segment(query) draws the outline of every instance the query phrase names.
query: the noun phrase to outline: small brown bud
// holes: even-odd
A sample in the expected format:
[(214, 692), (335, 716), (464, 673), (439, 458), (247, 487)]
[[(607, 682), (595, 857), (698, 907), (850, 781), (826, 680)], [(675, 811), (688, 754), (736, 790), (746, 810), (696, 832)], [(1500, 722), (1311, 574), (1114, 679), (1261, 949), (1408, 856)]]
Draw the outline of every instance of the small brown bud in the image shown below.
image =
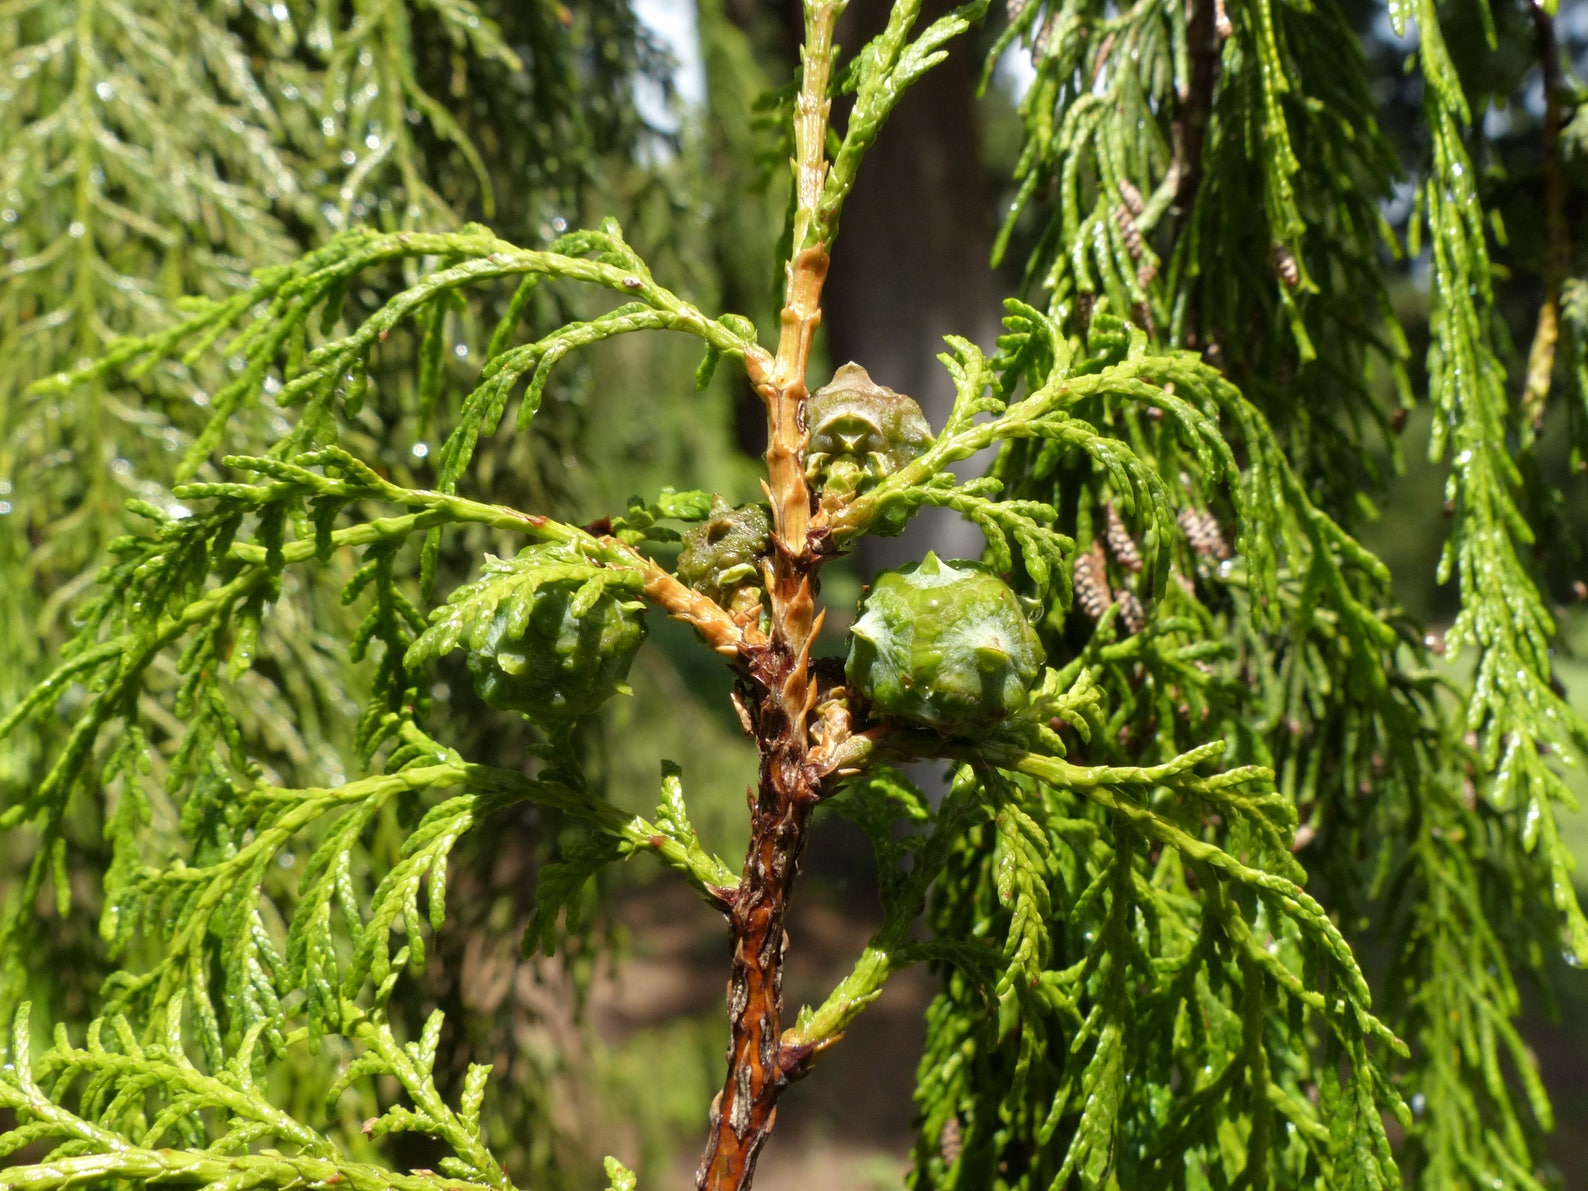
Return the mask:
[(1150, 306), (1145, 302), (1138, 302), (1132, 305), (1132, 314), (1137, 324), (1151, 339), (1155, 334), (1155, 321)]
[(1408, 418), (1408, 410), (1404, 407), (1397, 407), (1390, 416), (1390, 426), (1393, 433), (1399, 435), (1404, 431)]
[(1107, 502), (1104, 507), (1105, 539), (1109, 550), (1120, 564), (1133, 573), (1140, 573), (1143, 568), (1143, 563), (1137, 544), (1119, 515), (1113, 502)]
[(1083, 291), (1078, 293), (1075, 298), (1075, 308), (1076, 316), (1082, 328), (1089, 325), (1095, 303), (1095, 294)]
[(1227, 560), (1231, 554), (1229, 546), (1215, 518), (1209, 513), (1190, 508), (1182, 508), (1176, 517), (1191, 546), (1198, 555), (1222, 561)]
[(1106, 563), (1101, 544), (1095, 541), (1092, 548), (1088, 553), (1076, 555), (1073, 566), (1074, 589), (1077, 604), (1094, 623), (1100, 619), (1112, 602), (1106, 571)]
[(1124, 589), (1114, 591), (1114, 601), (1120, 605), (1119, 620), (1132, 635), (1138, 633), (1145, 627), (1145, 612), (1140, 600), (1133, 592)]
[(1131, 212), (1124, 203), (1119, 203), (1113, 210), (1114, 221), (1119, 229), (1127, 251), (1133, 261), (1140, 261), (1144, 248), (1141, 234), (1135, 223)]
[(939, 1144), (940, 1155), (947, 1166), (951, 1167), (958, 1161), (963, 1145), (963, 1138), (961, 1126), (957, 1117), (950, 1117), (944, 1124), (940, 1135)]
[(1138, 189), (1127, 179), (1120, 179), (1118, 186), (1119, 193), (1130, 215), (1139, 216), (1143, 213), (1145, 205)]
[(1030, 59), (1033, 66), (1037, 66), (1048, 56), (1050, 44), (1056, 30), (1057, 22), (1057, 13), (1049, 15), (1033, 40), (1030, 52)]

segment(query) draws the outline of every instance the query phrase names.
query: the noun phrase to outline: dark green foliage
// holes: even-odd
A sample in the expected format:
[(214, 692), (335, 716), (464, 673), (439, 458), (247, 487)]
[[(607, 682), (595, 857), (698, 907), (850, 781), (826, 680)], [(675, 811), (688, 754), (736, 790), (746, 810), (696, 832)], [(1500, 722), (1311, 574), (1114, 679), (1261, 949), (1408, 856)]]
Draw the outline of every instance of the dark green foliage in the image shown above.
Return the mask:
[[(1482, 199), (1466, 147), (1468, 109), (1429, 3), (1416, 16), (1432, 153), (1410, 251), (1426, 218), (1433, 241), (1431, 378), (1441, 431), (1456, 436), (1447, 573), (1463, 576), (1461, 615), (1446, 641), (1480, 651), (1470, 685), (1425, 653), (1421, 630), (1397, 614), (1385, 571), (1312, 506), (1349, 525), (1365, 512), (1373, 452), (1410, 395), (1402, 369), (1406, 338), (1389, 312), (1381, 245), (1395, 245), (1376, 207), (1395, 171), (1395, 151), (1372, 117), (1365, 66), (1343, 13), (1332, 6), (1228, 6), (1146, 5), (1106, 18), (1100, 7), (1018, 5), (1008, 37), (1030, 43), (1038, 77), (1022, 108), (1027, 134), (1022, 190), (1005, 241), (1037, 215), (1029, 276), (1050, 286), (1048, 315), (1087, 340), (1085, 369), (1109, 365), (1103, 310), (1128, 314), (1157, 343), (1194, 348), (1222, 369), (1275, 427), (1285, 460), (1253, 410), (1222, 423), (1244, 467), (1241, 487), (1224, 496), (1156, 421), (1099, 403), (1083, 407), (1087, 424), (1128, 438), (1161, 475), (1182, 478), (1175, 525), (1097, 463), (1061, 446), (1016, 445), (997, 466), (1012, 495), (1052, 502), (1084, 549), (1075, 566), (1075, 609), (1057, 603), (1047, 621), (1049, 651), (1079, 650), (1115, 711), (1083, 747), (1092, 763), (1148, 763), (1218, 734), (1238, 759), (1269, 765), (1303, 823), (1295, 845), (1316, 893), (1350, 932), (1387, 954), (1369, 973), (1384, 990), (1382, 1009), (1413, 1049), (1397, 1080), (1416, 1108), (1401, 1172), (1421, 1186), (1540, 1185), (1536, 1138), (1551, 1114), (1513, 1024), (1520, 1005), (1515, 975), (1558, 947), (1583, 955), (1579, 912), (1551, 805), (1574, 806), (1550, 757), (1582, 745), (1581, 719), (1548, 684), (1551, 619), (1513, 542), (1531, 540), (1515, 499), (1513, 414), (1493, 318)], [(1190, 1172), (1127, 1166), (1129, 1149), (1118, 1151), (1123, 1185), (1218, 1185), (1241, 1165), (1203, 1151)], [(1040, 1149), (1036, 1122), (979, 1135), (983, 1158), (1019, 1168)], [(1309, 1185), (1338, 1163), (1338, 1138), (1309, 1158), (1293, 1144), (1274, 1160), (1285, 1185)], [(934, 1050), (947, 1059), (976, 993), (953, 985), (934, 1022)], [(973, 874), (942, 886), (939, 914), (983, 913), (987, 879)], [(1345, 1102), (1331, 1098), (1332, 1062), (1304, 1077), (1338, 1130)], [(1069, 930), (1108, 937), (1102, 908), (1068, 918)], [(930, 1055), (922, 1083), (929, 1121), (959, 1108), (937, 1105)], [(1017, 1061), (987, 1042), (988, 1088)], [(1109, 870), (1100, 856), (1069, 880), (1088, 889)], [(1145, 606), (1144, 631), (1124, 633), (1131, 602)], [(1151, 583), (1153, 557), (1168, 561), (1169, 585)], [(1300, 1075), (1309, 1065), (1294, 1056), (1271, 1069)]]

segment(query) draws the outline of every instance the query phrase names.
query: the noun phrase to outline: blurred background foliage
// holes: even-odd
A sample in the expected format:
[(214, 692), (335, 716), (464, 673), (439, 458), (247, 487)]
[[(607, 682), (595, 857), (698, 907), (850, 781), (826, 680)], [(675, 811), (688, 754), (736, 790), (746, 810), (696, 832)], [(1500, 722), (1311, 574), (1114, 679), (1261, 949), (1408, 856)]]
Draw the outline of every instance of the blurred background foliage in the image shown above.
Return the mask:
[[(0, 5), (0, 660), (0, 708), (14, 702), (70, 627), (70, 606), (136, 496), (166, 506), (217, 376), (179, 367), (43, 398), (27, 385), (174, 318), (182, 293), (226, 294), (254, 267), (296, 255), (352, 221), (412, 229), (480, 220), (526, 247), (613, 213), (658, 275), (705, 308), (739, 311), (773, 327), (787, 194), (782, 115), (797, 49), (798, 5), (777, 0), (685, 0), (632, 7), (621, 0), (16, 0)], [(458, 1056), (488, 1057), (519, 1096), (494, 1098), (504, 1158), (526, 1184), (567, 1187), (613, 1139), (588, 1136), (591, 1122), (627, 1120), (652, 1178), (691, 1159), (721, 1054), (714, 922), (693, 903), (654, 907), (625, 889), (565, 966), (517, 954), (536, 869), (555, 848), (559, 825), (531, 809), (509, 828), (470, 837), (455, 868), (454, 923), (412, 1009), (447, 1008)], [(991, 345), (1005, 296), (1053, 255), (1051, 195), (1022, 193), (1015, 174), (1028, 130), (1019, 106), (1033, 75), (1031, 43), (1054, 6), (1011, 4), (904, 101), (862, 172), (830, 283), (823, 347), (830, 366), (853, 358), (933, 411), (951, 394), (934, 356), (949, 330)], [(1456, 587), (1434, 579), (1448, 524), (1445, 462), (1428, 463), (1429, 254), (1424, 248), (1391, 269), (1384, 297), (1410, 342), (1366, 369), (1355, 358), (1370, 310), (1323, 309), (1324, 327), (1289, 306), (1251, 335), (1222, 342), (1229, 373), (1305, 451), (1315, 489), (1391, 565), (1395, 599), (1436, 637), (1459, 609)], [(478, 486), (495, 500), (588, 522), (674, 483), (754, 500), (760, 405), (725, 376), (694, 396), (692, 348), (635, 336), (560, 371), (530, 441), (506, 436), (483, 448)], [(1446, 44), (1481, 133), (1469, 140), (1491, 233), (1502, 356), (1525, 358), (1551, 268), (1543, 152), (1544, 84), (1530, 7), (1497, 3), (1493, 49), (1476, 0), (1441, 4)], [(727, 676), (679, 630), (659, 624), (631, 679), (638, 693), (591, 728), (584, 746), (611, 799), (637, 809), (654, 799), (656, 755), (681, 759), (707, 847), (736, 855), (738, 804), (753, 764), (727, 704)], [(48, 1020), (88, 1017), (107, 966), (91, 883), (72, 881), (73, 906), (48, 906), (43, 875), (58, 854), (74, 874), (103, 862), (103, 807), (84, 803), (56, 853), (10, 835), (0, 862), (0, 903), (13, 907), (0, 946)], [(262, 677), (254, 732), (284, 782), (347, 770), (358, 679), (324, 646), (346, 623), (331, 575), (300, 623), (273, 622), (286, 665)], [(1341, 28), (1362, 37), (1371, 92), (1330, 99), (1372, 107), (1388, 152), (1354, 164), (1372, 178), (1352, 207), (1320, 176), (1298, 182), (1304, 214), (1335, 203), (1403, 239), (1416, 214), (1409, 184), (1430, 146), (1421, 76), (1401, 67), (1416, 43), (1396, 33), (1383, 6), (1345, 0)], [(1524, 509), (1539, 535), (1530, 565), (1563, 625), (1554, 670), (1579, 707), (1588, 699), (1581, 527), (1588, 519), (1577, 457), (1582, 406), (1554, 402), (1525, 458), (1534, 493), (1559, 494)], [(884, 1011), (832, 1057), (818, 1104), (797, 1087), (780, 1126), (814, 1137), (857, 1120), (901, 1153), (920, 1024)], [(393, 340), (365, 397), (363, 455), (406, 484), (424, 484), (450, 414), (447, 384), (429, 418), (412, 417), (418, 343)], [(815, 937), (806, 978), (820, 990), (824, 940), (874, 912), (866, 846), (835, 821), (813, 843), (800, 938)], [(1588, 1054), (1581, 1032), (1538, 1024), (1545, 1075), (1556, 1090), (1558, 1168), (1588, 1171), (1588, 1093), (1575, 1076)], [(1575, 277), (1588, 261), (1588, 113), (1578, 72), (1564, 80), (1563, 176)], [(477, 700), (459, 665), (435, 731), (472, 757), (513, 765), (503, 720)], [(824, 576), (835, 612), (849, 606), (864, 574), (939, 541), (960, 555), (980, 548), (944, 520), (925, 519), (909, 538)], [(1550, 947), (1527, 988), (1529, 1012), (1580, 1015), (1588, 996)], [(508, 293), (433, 327), (455, 361), (479, 351)], [(38, 778), (50, 741), (7, 741), (0, 757), (0, 800)], [(1263, 188), (1260, 165), (1238, 145), (1219, 178), (1234, 217)], [(1554, 28), (1568, 66), (1588, 58), (1588, 2), (1563, 0)], [(1202, 307), (1227, 311), (1273, 277), (1205, 276)], [(1296, 317), (1335, 372), (1286, 373)], [(880, 26), (887, 5), (855, 0), (839, 36), (851, 48)], [(1023, 17), (1029, 27), (976, 101), (985, 55)], [(1385, 264), (1370, 231), (1338, 276)], [(487, 536), (445, 560), (443, 584), (464, 578)], [(347, 294), (349, 320), (377, 307), (390, 290)], [(1561, 825), (1577, 855), (1588, 855), (1588, 826), (1578, 814)], [(988, 267), (1004, 216), (1018, 205), (997, 270)], [(878, 1170), (857, 1160), (845, 1178), (855, 1185)], [(894, 1114), (855, 1107), (892, 1097)], [(1148, 307), (1167, 334), (1176, 313)], [(396, 824), (372, 848), (396, 847)]]

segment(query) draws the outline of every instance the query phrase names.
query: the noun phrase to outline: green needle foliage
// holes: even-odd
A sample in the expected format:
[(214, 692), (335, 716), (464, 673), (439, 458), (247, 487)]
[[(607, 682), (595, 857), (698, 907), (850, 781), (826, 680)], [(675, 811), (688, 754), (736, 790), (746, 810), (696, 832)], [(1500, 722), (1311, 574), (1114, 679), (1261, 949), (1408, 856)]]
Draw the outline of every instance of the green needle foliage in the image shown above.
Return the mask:
[[(1333, 5), (1138, 5), (1116, 13), (1097, 5), (1015, 5), (1000, 43), (1030, 46), (1037, 79), (1025, 99), (1021, 189), (1004, 240), (1035, 236), (1026, 274), (1048, 290), (1047, 317), (1095, 338), (1102, 309), (1129, 316), (1158, 343), (1195, 349), (1237, 384), (1274, 427), (1274, 439), (1227, 415), (1222, 423), (1244, 461), (1244, 486), (1268, 511), (1259, 541), (1224, 494), (1195, 495), (1204, 473), (1133, 410), (1093, 407), (1088, 420), (1127, 436), (1164, 477), (1181, 477), (1176, 525), (1104, 467), (1047, 446), (1009, 451), (996, 469), (1012, 495), (1057, 501), (1081, 540), (1077, 608), (1052, 607), (1046, 622), (1055, 637), (1096, 657), (1115, 712), (1088, 755), (1116, 763), (1165, 757), (1212, 732), (1230, 741), (1233, 758), (1268, 765), (1304, 824), (1295, 844), (1315, 887), (1349, 933), (1381, 954), (1373, 979), (1413, 1054), (1397, 1081), (1417, 1111), (1400, 1159), (1404, 1174), (1424, 1186), (1540, 1186), (1537, 1134), (1551, 1111), (1513, 1022), (1521, 1006), (1516, 979), (1559, 951), (1580, 964), (1588, 942), (1556, 816), (1577, 806), (1561, 772), (1588, 737), (1552, 673), (1554, 620), (1526, 550), (1534, 541), (1523, 480), (1532, 452), (1506, 377), (1519, 375), (1498, 318), (1469, 96), (1442, 38), (1441, 26), (1482, 19), (1489, 53), (1499, 48), (1487, 7), (1391, 6), (1394, 30), (1418, 36), (1408, 67), (1420, 73), (1425, 135), (1404, 153), (1419, 189), (1405, 250), (1430, 262), (1429, 399), (1435, 410), (1434, 457), (1449, 453), (1449, 538), (1439, 578), (1459, 580), (1461, 609), (1443, 644), (1475, 654), (1469, 677), (1433, 664), (1418, 628), (1397, 614), (1385, 569), (1333, 529), (1363, 519), (1379, 452), (1395, 458), (1396, 403), (1409, 403), (1407, 338), (1392, 314), (1385, 258), (1402, 250), (1380, 213), (1398, 171), (1397, 149), (1375, 120), (1366, 67), (1344, 10)], [(1034, 1127), (1000, 1133), (994, 1156), (1031, 1153)], [(1556, 210), (1552, 258), (1571, 261), (1563, 216)], [(1153, 583), (1152, 553), (1167, 554), (1175, 584)], [(1540, 40), (1551, 88), (1561, 88), (1553, 41)], [(1535, 32), (1508, 30), (1536, 61)], [(1219, 1063), (1180, 1067), (1212, 1080)], [(946, 890), (940, 913), (964, 914)]]
[[(843, 204), (904, 92), (986, 16), (984, 0), (928, 21), (918, 0), (896, 0), (883, 33), (847, 57), (833, 42), (841, 0), (806, 0), (803, 62), (778, 143), (794, 153), (785, 298), (775, 350), (751, 319), (688, 296), (690, 269), (647, 263), (613, 219), (522, 241), (449, 215), (489, 193), (493, 172), (467, 125), (415, 81), (416, 30), (439, 28), (491, 70), (517, 61), (472, 5), (359, 5), (341, 43), (326, 12), (286, 14), (248, 8), (236, 37), (321, 81), (260, 84), (251, 63), (184, 49), (181, 69), (244, 71), (229, 100), (251, 115), (184, 125), (190, 154), (222, 161), (226, 136), (316, 135), (264, 97), (311, 95), (365, 138), (322, 219), (349, 225), (291, 263), (169, 279), (188, 299), (125, 318), (47, 273), (86, 239), (90, 267), (113, 241), (71, 225), (40, 249), (7, 339), (59, 308), (87, 320), (13, 398), (24, 409), (197, 391), (173, 426), (170, 473), (149, 477), (95, 582), (72, 589), (72, 631), (48, 674), (4, 708), (0, 737), (49, 742), (33, 777), (9, 790), (0, 823), (39, 841), (8, 919), (1, 999), (15, 1021), (0, 1080), (8, 1186), (38, 1191), (84, 1183), (512, 1189), (539, 1172), (509, 1171), (490, 1065), (442, 1060), (447, 1019), (413, 994), (457, 919), (447, 895), (464, 842), (507, 822), (532, 822), (557, 856), (539, 869), (522, 948), (572, 956), (589, 944), (593, 890), (608, 868), (644, 852), (729, 920), (728, 1068), (706, 1124), (701, 1188), (748, 1188), (784, 1086), (809, 1074), (900, 968), (925, 961), (942, 977), (920, 1065), (914, 1187), (1543, 1187), (1548, 1102), (1516, 1030), (1519, 977), (1559, 950), (1588, 963), (1588, 934), (1554, 816), (1572, 802), (1556, 762), (1588, 744), (1588, 727), (1551, 685), (1552, 616), (1525, 556), (1531, 439), (1516, 432), (1465, 95), (1430, 2), (1414, 11), (1428, 130), (1411, 255), (1430, 245), (1429, 397), (1451, 456), (1449, 570), (1463, 602), (1447, 641), (1476, 655), (1470, 675), (1439, 666), (1391, 594), (1389, 570), (1355, 539), (1367, 458), (1413, 393), (1383, 264), (1395, 241), (1379, 210), (1399, 167), (1344, 14), (1331, 3), (1014, 3), (993, 52), (1019, 42), (1034, 58), (1016, 200), (1000, 251), (1027, 240), (1026, 294), (1010, 298), (994, 351), (952, 335), (941, 359), (957, 395), (944, 424), (834, 463), (910, 417), (865, 426), (863, 402), (807, 468), (809, 362)], [(693, 476), (617, 511), (515, 501), (489, 451), (552, 426), (560, 369), (665, 330), (702, 353), (696, 386), (731, 371), (766, 402), (766, 508), (736, 516)], [(591, 773), (578, 722), (619, 690), (649, 621), (680, 619), (731, 673), (736, 708), (761, 757), (742, 866), (703, 845), (682, 769), (660, 757), (660, 802), (648, 817), (618, 807)], [(910, 642), (867, 640), (897, 696), (871, 704), (818, 645), (821, 566), (931, 507), (954, 509), (984, 532), (983, 567), (912, 567), (872, 635), (933, 624)], [(882, 926), (825, 1001), (783, 1014), (784, 920), (810, 819), (832, 809), (856, 821), (875, 848)], [(48, 892), (66, 919), (91, 879), (113, 970), (87, 1023), (62, 1021), (41, 1048), (19, 941)], [(460, 651), (483, 699), (522, 713), (509, 743), (487, 746), (456, 717)], [(1029, 615), (1047, 663), (963, 606), (942, 606), (937, 577), (965, 575), (1000, 616)], [(71, 817), (98, 807), (109, 855), (101, 873), (73, 871)], [(137, 9), (76, 7), (74, 31), (25, 41), (39, 63), (107, 21)], [(1580, 367), (1581, 289), (1554, 275), (1551, 301)], [(433, 473), (400, 464), (398, 425), (438, 438)], [(687, 404), (688, 373), (647, 377), (631, 402)], [(898, 767), (928, 759), (950, 768), (946, 794), (928, 798)], [(455, 146), (452, 172), (421, 173), (421, 135)], [(380, 170), (402, 185), (400, 206), (360, 199)], [(989, 446), (1001, 449), (991, 475), (962, 480), (955, 470)], [(539, 98), (558, 88), (549, 64), (520, 85)], [(990, 695), (964, 712), (967, 676), (982, 672)], [(574, 16), (556, 4), (527, 9), (564, 27)], [(461, 110), (495, 110), (465, 81)], [(121, 93), (171, 83), (150, 69)], [(609, 1158), (611, 1189), (637, 1180)]]
[[(0, 336), (8, 363), (0, 380), (0, 562), (9, 578), (0, 599), (0, 706), (13, 707), (75, 630), (70, 611), (107, 557), (106, 546), (135, 523), (123, 513), (129, 497), (181, 515), (169, 485), (202, 468), (208, 442), (196, 442), (237, 362), (212, 354), (160, 364), (131, 382), (31, 390), (29, 385), (101, 355), (117, 336), (163, 331), (183, 321), (183, 296), (225, 297), (249, 292), (251, 268), (293, 257), (351, 222), (387, 227), (448, 226), (485, 211), (536, 241), (600, 185), (609, 162), (652, 140), (629, 101), (636, 72), (660, 67), (624, 4), (496, 4), (186, 4), (50, 1), (0, 9), (0, 121), (13, 130), (0, 150)], [(364, 679), (346, 663), (345, 639), (357, 629), (338, 599), (345, 573), (319, 573), (261, 626), (264, 652), (278, 660), (253, 677), (252, 712), (283, 780), (313, 781), (356, 765), (355, 725)], [(364, 460), (401, 477), (424, 473), (427, 428), (413, 417), (416, 357), (424, 355), (431, 398), (449, 379), (444, 367), (495, 309), (437, 308), (412, 337), (387, 344), (354, 445)], [(91, 931), (45, 932), (25, 908), (48, 855), (91, 867), (108, 862), (99, 805), (81, 799), (43, 850), (24, 837), (8, 844), (4, 890), (7, 963), (48, 948), (65, 981), (36, 980), (31, 994), (40, 1002), (92, 987), (104, 973)], [(70, 695), (65, 710), (0, 745), (0, 783), (11, 801), (44, 781), (77, 705)], [(561, 412), (538, 455), (498, 460), (538, 491), (577, 431), (580, 381), (557, 389)], [(403, 285), (401, 274), (368, 275), (337, 310), (356, 320)], [(256, 445), (269, 440), (271, 412), (253, 409), (234, 442)]]

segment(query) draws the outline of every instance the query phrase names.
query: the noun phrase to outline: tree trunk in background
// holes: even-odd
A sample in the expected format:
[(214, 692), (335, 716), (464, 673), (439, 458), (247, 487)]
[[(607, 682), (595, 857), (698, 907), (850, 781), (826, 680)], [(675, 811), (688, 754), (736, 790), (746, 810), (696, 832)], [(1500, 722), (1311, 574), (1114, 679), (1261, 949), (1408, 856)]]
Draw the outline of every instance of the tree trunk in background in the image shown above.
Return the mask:
[[(944, 334), (961, 334), (990, 351), (1000, 328), (1002, 287), (988, 263), (995, 229), (994, 197), (983, 171), (974, 86), (982, 66), (977, 39), (965, 36), (950, 43), (949, 58), (909, 91), (866, 158), (845, 208), (839, 235), (844, 248), (835, 254), (825, 293), (824, 327), (833, 368), (853, 359), (865, 366), (877, 382), (917, 398), (934, 426), (943, 425), (955, 394), (947, 374), (937, 359)], [(984, 545), (978, 530), (949, 511), (925, 510), (899, 539), (867, 539), (860, 552), (860, 568), (867, 574), (921, 557), (928, 548), (950, 557), (978, 557)], [(860, 47), (883, 28), (889, 6), (884, 0), (855, 0), (839, 25), (838, 40), (845, 47)], [(945, 0), (928, 0), (919, 27), (952, 9)], [(972, 459), (960, 468), (962, 479), (985, 466)], [(827, 377), (812, 377), (813, 388)]]

